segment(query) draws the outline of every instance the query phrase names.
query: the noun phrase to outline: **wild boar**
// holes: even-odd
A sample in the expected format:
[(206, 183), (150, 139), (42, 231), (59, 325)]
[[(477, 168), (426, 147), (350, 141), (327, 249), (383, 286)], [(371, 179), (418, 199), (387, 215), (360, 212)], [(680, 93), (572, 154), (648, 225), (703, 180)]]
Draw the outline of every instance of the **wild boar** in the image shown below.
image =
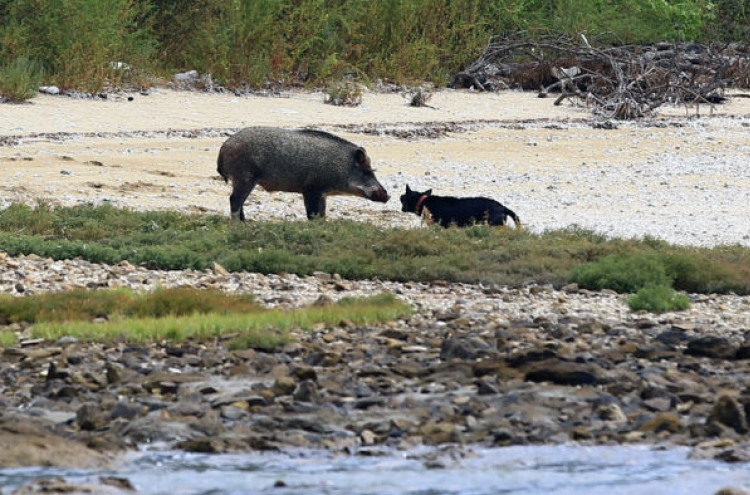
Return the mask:
[(231, 181), (233, 188), (230, 198), (231, 217), (245, 221), (243, 205), (255, 186), (259, 185), (269, 192), (280, 191), (302, 193), (308, 219), (326, 216), (326, 197), (332, 195), (353, 195), (384, 203), (390, 199), (388, 193), (375, 177), (369, 157), (364, 149), (346, 140), (326, 132), (308, 129), (296, 130), (268, 127), (250, 127), (239, 131), (225, 141), (220, 150), (217, 162), (217, 171), (227, 182)]

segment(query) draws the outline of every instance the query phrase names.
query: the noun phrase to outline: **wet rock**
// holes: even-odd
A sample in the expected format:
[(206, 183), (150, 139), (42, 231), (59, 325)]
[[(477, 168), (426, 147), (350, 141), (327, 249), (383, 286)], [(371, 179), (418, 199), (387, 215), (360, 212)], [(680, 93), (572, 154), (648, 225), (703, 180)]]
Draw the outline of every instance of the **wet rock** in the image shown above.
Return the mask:
[(83, 430), (97, 430), (106, 427), (110, 421), (110, 415), (103, 411), (100, 405), (92, 403), (86, 403), (81, 406), (76, 413), (76, 421), (79, 427)]
[(499, 389), (494, 384), (489, 381), (481, 379), (482, 380), (477, 380), (476, 384), (477, 388), (477, 393), (480, 395), (495, 395), (499, 393)]
[(515, 436), (513, 432), (509, 429), (505, 428), (501, 428), (492, 432), (492, 446), (507, 446), (515, 444)]
[(272, 390), (275, 396), (280, 396), (291, 395), (294, 391), (297, 385), (295, 380), (293, 378), (286, 376), (280, 377), (275, 380), (273, 385)]
[(56, 434), (52, 424), (38, 419), (0, 417), (0, 467), (49, 466), (65, 468), (100, 468), (109, 465), (112, 459), (107, 455), (96, 451), (79, 442)]
[(448, 443), (455, 443), (460, 441), (460, 434), (455, 424), (448, 422), (429, 422), (419, 427), (419, 433), (423, 438), (424, 443), (427, 445), (438, 445)]
[(309, 380), (306, 380), (299, 383), (297, 387), (292, 396), (295, 401), (311, 403), (319, 402), (319, 396), (317, 384), (313, 381)]
[(661, 433), (661, 432), (676, 433), (683, 431), (686, 427), (685, 423), (677, 414), (670, 412), (659, 413), (640, 424), (637, 429), (642, 432)]
[(465, 360), (473, 360), (484, 354), (492, 351), (492, 346), (481, 338), (477, 336), (470, 335), (468, 336), (451, 336), (443, 340), (440, 349), (440, 359), (443, 361), (450, 361), (454, 359)]
[(9, 493), (12, 495), (27, 495), (45, 493), (89, 494), (93, 493), (105, 495), (110, 494), (120, 494), (135, 491), (131, 484), (129, 489), (123, 486), (114, 486), (104, 481), (100, 477), (100, 484), (77, 484), (71, 483), (62, 478), (53, 478), (37, 480)]
[(290, 372), (292, 376), (301, 381), (317, 381), (317, 372), (313, 367), (309, 366), (304, 366), (298, 365), (293, 367)]
[(750, 462), (750, 448), (746, 446), (739, 448), (727, 449), (720, 453), (715, 456), (714, 459), (726, 462), (735, 463), (746, 463)]
[(541, 348), (539, 349), (533, 349), (526, 351), (516, 353), (508, 357), (507, 360), (508, 365), (517, 368), (528, 364), (558, 358), (557, 354), (554, 350), (547, 348)]
[(193, 438), (197, 435), (186, 422), (182, 421), (171, 420), (169, 414), (158, 413), (150, 414), (141, 418), (137, 418), (131, 421), (121, 432), (122, 436), (137, 444), (142, 444), (158, 442), (175, 442), (182, 439)]
[(224, 441), (216, 438), (202, 437), (200, 438), (191, 439), (179, 442), (175, 446), (176, 448), (188, 452), (218, 454), (226, 452), (226, 445)]
[(120, 490), (127, 491), (136, 491), (135, 487), (127, 478), (116, 476), (100, 476), (99, 481), (102, 485), (111, 486)]
[(739, 488), (731, 487), (725, 487), (717, 491), (714, 495), (750, 495), (750, 492)]
[(733, 359), (737, 352), (737, 348), (726, 339), (722, 337), (710, 336), (706, 336), (694, 340), (688, 343), (685, 354), (693, 356), (714, 358), (719, 359)]
[(735, 398), (725, 395), (723, 395), (718, 398), (706, 422), (710, 425), (713, 423), (719, 423), (733, 429), (740, 434), (748, 433), (748, 425), (745, 410), (737, 401)]
[(750, 358), (750, 345), (744, 344), (737, 349), (737, 350), (734, 357), (735, 360), (749, 360)]
[(596, 385), (604, 382), (603, 374), (599, 368), (594, 365), (556, 360), (552, 359), (539, 362), (534, 364), (525, 376), (525, 381), (536, 382), (549, 382), (561, 385), (577, 386), (590, 385)]
[(595, 418), (605, 422), (616, 424), (626, 424), (628, 419), (617, 400), (610, 396), (605, 398), (600, 398), (595, 401), (592, 408), (592, 412)]
[(670, 410), (673, 406), (673, 402), (671, 399), (664, 397), (655, 397), (643, 401), (643, 405), (649, 410), (657, 412), (665, 412)]

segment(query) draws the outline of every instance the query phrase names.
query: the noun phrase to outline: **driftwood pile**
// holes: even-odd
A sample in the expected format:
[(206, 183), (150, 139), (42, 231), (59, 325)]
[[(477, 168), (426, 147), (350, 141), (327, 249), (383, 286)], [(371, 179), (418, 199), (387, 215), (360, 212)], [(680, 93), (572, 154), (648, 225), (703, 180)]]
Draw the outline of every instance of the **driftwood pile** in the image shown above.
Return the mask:
[(645, 46), (590, 41), (584, 34), (574, 38), (558, 35), (532, 38), (523, 32), (512, 35), (491, 37), (483, 54), (463, 71), (452, 76), (449, 86), (455, 88), (473, 88), (480, 91), (494, 91), (502, 89), (538, 90), (540, 98), (559, 92), (554, 104), (558, 105), (567, 99), (575, 103), (588, 105), (595, 115), (608, 119), (630, 120), (651, 116), (664, 104), (693, 106), (697, 112), (701, 104), (713, 105), (725, 101), (724, 90), (728, 88), (750, 88), (750, 53), (746, 45), (733, 44), (711, 45), (663, 42)]

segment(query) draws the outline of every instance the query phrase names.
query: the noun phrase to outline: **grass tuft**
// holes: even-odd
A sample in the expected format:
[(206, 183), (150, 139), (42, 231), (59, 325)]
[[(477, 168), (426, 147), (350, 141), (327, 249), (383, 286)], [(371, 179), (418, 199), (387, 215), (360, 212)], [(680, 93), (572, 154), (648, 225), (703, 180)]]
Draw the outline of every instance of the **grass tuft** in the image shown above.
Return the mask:
[[(6, 323), (32, 323), (29, 330), (31, 337), (55, 340), (64, 336), (72, 336), (84, 341), (121, 341), (139, 343), (168, 341), (181, 342), (190, 339), (202, 341), (232, 337), (231, 348), (259, 348), (268, 350), (292, 341), (288, 331), (294, 328), (306, 330), (321, 324), (328, 326), (337, 325), (344, 321), (364, 326), (401, 317), (410, 314), (410, 307), (389, 294), (357, 299), (345, 299), (339, 303), (289, 310), (267, 310), (256, 304), (252, 295), (228, 294), (212, 289), (177, 288), (138, 293), (123, 289), (113, 290), (80, 290), (20, 297), (0, 296), (0, 321)], [(8, 331), (0, 331), (0, 345), (7, 346), (15, 344), (16, 335)]]

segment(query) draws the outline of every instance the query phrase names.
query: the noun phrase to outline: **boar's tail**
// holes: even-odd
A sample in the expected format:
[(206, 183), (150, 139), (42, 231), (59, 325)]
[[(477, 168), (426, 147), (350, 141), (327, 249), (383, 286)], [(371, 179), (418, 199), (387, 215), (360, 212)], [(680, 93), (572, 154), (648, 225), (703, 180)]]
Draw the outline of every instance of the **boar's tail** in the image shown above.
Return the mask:
[(225, 169), (224, 164), (223, 155), (220, 151), (217, 161), (217, 171), (221, 177), (226, 181), (224, 182), (228, 182), (228, 175)]

